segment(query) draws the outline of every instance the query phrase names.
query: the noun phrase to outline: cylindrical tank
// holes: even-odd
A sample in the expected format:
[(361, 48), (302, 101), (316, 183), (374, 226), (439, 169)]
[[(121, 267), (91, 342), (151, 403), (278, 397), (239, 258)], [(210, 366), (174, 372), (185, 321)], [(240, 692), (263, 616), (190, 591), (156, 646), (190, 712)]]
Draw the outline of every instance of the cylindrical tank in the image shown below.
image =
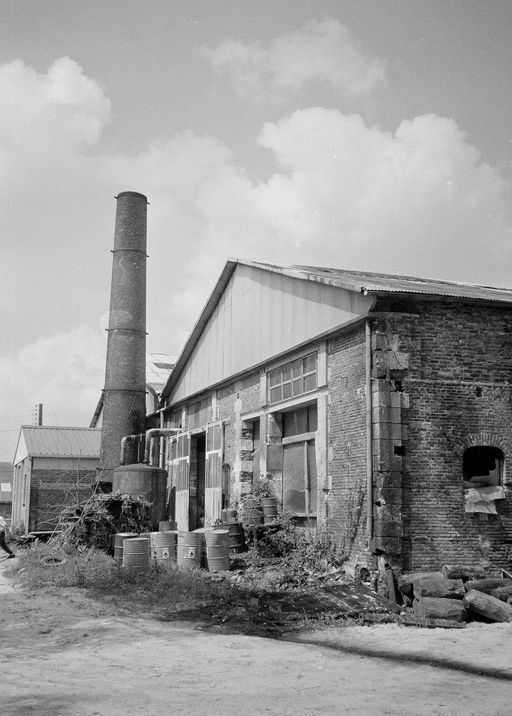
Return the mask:
[[(99, 480), (104, 483), (112, 483), (112, 470), (119, 466), (121, 439), (125, 436), (143, 433), (145, 428), (146, 388), (145, 364), (146, 342), (146, 255), (147, 233), (147, 197), (136, 192), (122, 192), (117, 197), (117, 202), (110, 303), (105, 381), (103, 396), (103, 408)], [(136, 457), (128, 455), (126, 462), (135, 462)]]
[(152, 504), (151, 511), (151, 521), (153, 529), (158, 530), (160, 521), (165, 518), (167, 475), (166, 470), (143, 464), (118, 466), (112, 473), (112, 492), (131, 495), (133, 497), (142, 496)]

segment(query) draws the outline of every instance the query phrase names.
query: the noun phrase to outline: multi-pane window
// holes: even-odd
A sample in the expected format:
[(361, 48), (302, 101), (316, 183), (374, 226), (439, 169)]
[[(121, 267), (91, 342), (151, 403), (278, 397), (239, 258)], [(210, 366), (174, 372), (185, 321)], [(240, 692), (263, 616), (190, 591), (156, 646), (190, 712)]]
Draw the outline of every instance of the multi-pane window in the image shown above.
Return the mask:
[(284, 365), (268, 372), (268, 399), (271, 404), (283, 400), (295, 397), (316, 389), (317, 385), (317, 353), (311, 353), (311, 354)]

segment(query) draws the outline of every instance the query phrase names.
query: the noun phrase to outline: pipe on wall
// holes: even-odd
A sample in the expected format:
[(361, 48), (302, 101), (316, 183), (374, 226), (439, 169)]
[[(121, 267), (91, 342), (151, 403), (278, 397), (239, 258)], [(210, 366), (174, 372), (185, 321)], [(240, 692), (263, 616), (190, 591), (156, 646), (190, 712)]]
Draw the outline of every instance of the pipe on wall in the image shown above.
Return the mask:
[[(154, 437), (161, 437), (169, 434), (183, 432), (181, 428), (152, 428), (146, 432), (145, 437), (145, 444), (144, 463), (148, 465), (150, 461), (151, 447), (151, 443)], [(164, 467), (161, 464), (160, 467)]]
[(372, 396), (371, 373), (371, 333), (370, 318), (365, 321), (365, 371), (366, 393), (366, 469), (367, 491), (367, 533), (368, 543), (370, 550), (373, 537), (373, 477), (372, 454)]
[[(141, 434), (123, 436), (121, 442), (120, 465), (126, 465), (126, 457), (128, 450), (128, 443), (132, 442), (137, 441), (141, 442), (145, 437), (145, 433), (139, 433)], [(139, 452), (137, 448), (137, 457)]]

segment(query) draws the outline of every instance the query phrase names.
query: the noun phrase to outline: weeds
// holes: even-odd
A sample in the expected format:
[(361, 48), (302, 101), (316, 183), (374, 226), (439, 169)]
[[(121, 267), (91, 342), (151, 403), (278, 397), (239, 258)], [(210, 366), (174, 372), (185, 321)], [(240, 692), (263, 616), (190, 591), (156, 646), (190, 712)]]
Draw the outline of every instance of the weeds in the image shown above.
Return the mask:
[(279, 515), (275, 530), (268, 530), (268, 534), (259, 542), (259, 554), (265, 556), (279, 559), (284, 570), (290, 573), (300, 573), (306, 571), (321, 572), (333, 567), (340, 567), (346, 560), (346, 556), (339, 543), (339, 539), (333, 531), (305, 525), (297, 525), (291, 515), (285, 511)]
[(207, 603), (226, 602), (237, 598), (230, 585), (212, 579), (210, 574), (199, 570), (178, 570), (175, 563), (163, 566), (159, 563), (153, 563), (148, 571), (140, 575), (133, 574), (102, 551), (91, 548), (79, 550), (62, 545), (55, 541), (40, 543), (18, 551), (18, 565), (13, 567), (11, 572), (24, 589), (33, 590), (49, 587), (64, 588), (78, 587), (87, 589), (91, 595), (99, 598), (112, 597), (120, 604), (137, 609), (146, 610), (156, 606), (169, 612), (196, 608)]

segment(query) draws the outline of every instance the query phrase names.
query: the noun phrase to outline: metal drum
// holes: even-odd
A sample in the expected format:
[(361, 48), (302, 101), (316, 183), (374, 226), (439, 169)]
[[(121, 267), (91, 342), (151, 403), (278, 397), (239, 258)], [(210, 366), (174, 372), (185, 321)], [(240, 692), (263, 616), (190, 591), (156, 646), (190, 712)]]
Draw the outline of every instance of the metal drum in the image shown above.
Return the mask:
[(151, 558), (153, 559), (158, 563), (164, 563), (175, 562), (177, 557), (177, 532), (169, 531), (165, 532), (154, 532), (150, 533)]
[(205, 533), (206, 548), (208, 568), (209, 572), (228, 571), (230, 566), (229, 555), (230, 550), (229, 535), (229, 530), (224, 530), (217, 529)]
[(229, 533), (229, 545), (230, 553), (240, 553), (246, 551), (245, 536), (242, 524), (237, 522), (231, 523), (226, 522), (220, 524), (215, 527), (216, 530), (227, 530)]
[(131, 539), (139, 537), (137, 533), (127, 533), (118, 533), (114, 535), (114, 557), (116, 561), (121, 564), (123, 560), (123, 543), (125, 539)]
[(264, 524), (271, 524), (275, 522), (277, 518), (278, 512), (277, 502), (277, 498), (273, 497), (268, 498), (262, 498), (261, 503), (263, 515)]
[(186, 532), (178, 531), (177, 550), (177, 559), (178, 567), (189, 568), (200, 568), (202, 555), (204, 537), (204, 533), (200, 532)]
[(150, 542), (148, 537), (137, 537), (123, 540), (123, 565), (131, 575), (144, 574), (150, 567)]

